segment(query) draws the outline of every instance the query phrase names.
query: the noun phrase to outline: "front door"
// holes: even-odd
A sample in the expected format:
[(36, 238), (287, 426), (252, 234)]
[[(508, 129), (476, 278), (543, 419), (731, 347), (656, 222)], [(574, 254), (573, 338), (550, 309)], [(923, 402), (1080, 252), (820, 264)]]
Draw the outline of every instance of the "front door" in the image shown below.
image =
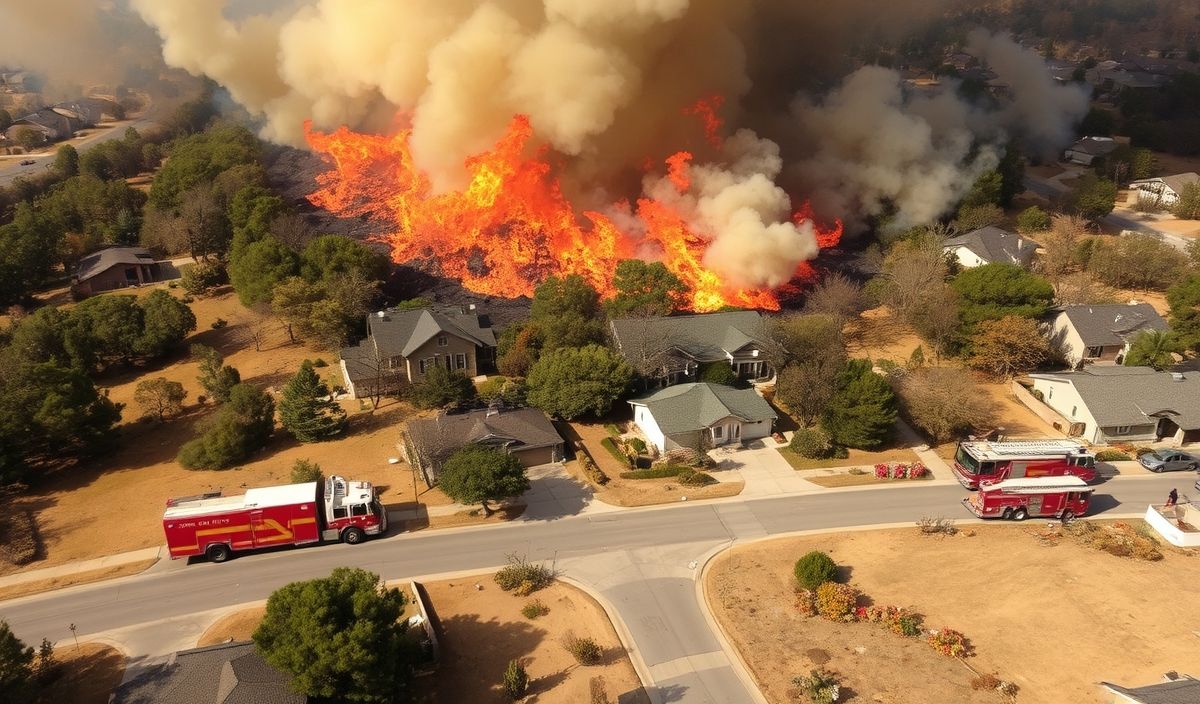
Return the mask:
[(1170, 418), (1164, 417), (1159, 419), (1156, 431), (1156, 440), (1161, 440), (1165, 438), (1172, 437), (1178, 432), (1179, 426)]

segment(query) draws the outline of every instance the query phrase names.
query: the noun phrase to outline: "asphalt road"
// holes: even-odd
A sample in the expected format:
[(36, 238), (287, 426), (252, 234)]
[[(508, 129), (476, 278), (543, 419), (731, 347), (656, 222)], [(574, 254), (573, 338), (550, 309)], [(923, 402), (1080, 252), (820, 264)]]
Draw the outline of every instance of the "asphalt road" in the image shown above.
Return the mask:
[[(927, 515), (971, 518), (958, 502), (967, 492), (955, 485), (911, 485), (748, 501), (728, 501), (572, 517), (483, 528), (399, 535), (356, 546), (330, 545), (243, 556), (221, 565), (199, 563), (165, 571), (58, 591), (2, 603), (0, 614), (26, 642), (69, 638), (68, 624), (76, 624), (80, 636), (139, 626), (164, 629), (161, 651), (145, 646), (133, 654), (152, 654), (179, 647), (170, 641), (171, 622), (195, 613), (263, 599), (285, 583), (326, 574), (336, 566), (358, 566), (392, 579), (447, 572), (493, 568), (504, 564), (506, 553), (523, 553), (533, 560), (553, 560), (562, 573), (594, 589), (613, 606), (632, 641), (632, 649), (651, 674), (654, 701), (741, 704), (758, 700), (745, 686), (727, 660), (698, 603), (696, 583), (704, 555), (735, 540), (748, 540), (797, 531), (910, 522)], [(1172, 486), (1190, 490), (1192, 472), (1157, 476), (1118, 478), (1098, 486), (1092, 513), (1141, 513), (1149, 503), (1163, 501)]]
[[(88, 134), (81, 138), (68, 140), (55, 145), (51, 150), (44, 154), (5, 156), (0, 158), (0, 187), (7, 186), (18, 177), (29, 177), (42, 173), (54, 163), (57, 146), (69, 143), (81, 153), (98, 144), (115, 139), (122, 139), (127, 128), (132, 127), (140, 131), (157, 124), (156, 119), (152, 117), (142, 117), (129, 122), (115, 123), (104, 123), (98, 127), (84, 129)], [(37, 163), (30, 165), (21, 165), (20, 161), (32, 159)]]

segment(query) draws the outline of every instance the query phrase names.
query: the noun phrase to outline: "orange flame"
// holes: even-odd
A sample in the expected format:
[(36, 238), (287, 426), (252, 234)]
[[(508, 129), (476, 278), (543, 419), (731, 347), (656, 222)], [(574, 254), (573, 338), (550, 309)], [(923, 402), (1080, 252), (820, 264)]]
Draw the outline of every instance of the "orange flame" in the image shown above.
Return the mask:
[(706, 141), (714, 148), (719, 149), (722, 144), (721, 133), (724, 121), (717, 114), (724, 102), (724, 95), (714, 95), (700, 100), (691, 106), (684, 109), (684, 114), (698, 117), (704, 128)]
[[(777, 310), (780, 302), (772, 290), (736, 288), (702, 264), (708, 239), (691, 229), (683, 216), (666, 203), (646, 198), (637, 201), (635, 213), (626, 202), (613, 207), (639, 219), (645, 230), (637, 235), (623, 230), (607, 214), (585, 211), (581, 222), (550, 170), (545, 147), (525, 156), (534, 132), (527, 117), (517, 116), (493, 149), (466, 159), (467, 186), (461, 190), (434, 194), (428, 176), (415, 167), (409, 144), (409, 128), (389, 137), (355, 133), (344, 127), (327, 134), (305, 127), (309, 145), (332, 160), (333, 169), (317, 177), (319, 189), (309, 197), (310, 202), (343, 216), (367, 216), (393, 225), (383, 238), (391, 247), (394, 262), (435, 258), (445, 275), (455, 277), (470, 291), (503, 297), (528, 296), (547, 276), (579, 274), (605, 298), (615, 295), (614, 274), (618, 261), (656, 250), (665, 266), (691, 288), (690, 310), (708, 312), (725, 306)], [(679, 152), (666, 159), (669, 179), (681, 193), (690, 187), (688, 171), (691, 153)], [(809, 280), (812, 270), (805, 262), (796, 272)], [(821, 233), (826, 241), (836, 242), (841, 230), (839, 222), (836, 235)], [(809, 219), (803, 208), (796, 220)]]

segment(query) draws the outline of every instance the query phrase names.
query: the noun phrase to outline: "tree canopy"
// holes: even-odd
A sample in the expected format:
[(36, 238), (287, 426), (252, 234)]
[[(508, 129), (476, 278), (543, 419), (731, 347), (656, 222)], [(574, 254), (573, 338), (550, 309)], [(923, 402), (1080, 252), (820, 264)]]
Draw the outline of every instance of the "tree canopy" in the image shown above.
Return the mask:
[(1200, 353), (1200, 274), (1193, 274), (1167, 290), (1167, 298), (1170, 308), (1171, 328), (1177, 336), (1180, 347)]
[(269, 235), (248, 245), (231, 258), (229, 270), (230, 280), (242, 303), (247, 306), (271, 300), (274, 290), (281, 282), (298, 273), (300, 260), (293, 251), (273, 236)]
[(476, 444), (469, 444), (454, 452), (442, 465), (438, 475), (438, 486), (447, 496), (462, 504), (480, 504), (488, 516), (494, 511), (488, 503), (523, 494), (530, 486), (524, 467), (518, 458), (499, 449)]
[(459, 371), (453, 371), (440, 364), (427, 365), (422, 380), (414, 385), (410, 392), (410, 400), (416, 405), (422, 408), (438, 408), (466, 402), (475, 398), (477, 394), (476, 389), (470, 378)]
[(562, 278), (551, 277), (536, 288), (532, 304), (530, 320), (539, 333), (539, 350), (546, 352), (563, 347), (581, 347), (590, 343), (601, 343), (605, 337), (599, 295), (580, 275), (570, 275)]
[(1132, 342), (1123, 362), (1128, 366), (1148, 366), (1162, 370), (1174, 364), (1174, 358), (1171, 353), (1178, 349), (1178, 342), (1174, 333), (1157, 330), (1146, 330), (1137, 335)]
[(1025, 317), (1009, 315), (995, 320), (985, 320), (980, 323), (971, 341), (971, 355), (968, 361), (971, 366), (999, 377), (1010, 378), (1015, 375), (1033, 370), (1050, 359), (1053, 353), (1048, 342), (1042, 335), (1035, 321)]
[(623, 358), (608, 348), (592, 344), (580, 348), (563, 348), (542, 355), (530, 370), (527, 381), (529, 386), (528, 399), (529, 403), (559, 418), (570, 420), (589, 414), (601, 416), (607, 413), (628, 387), (633, 377), (633, 369)]
[(223, 403), (229, 401), (231, 389), (241, 381), (240, 374), (236, 368), (224, 364), (223, 356), (213, 348), (200, 344), (193, 344), (190, 349), (191, 356), (199, 361), (199, 368), (198, 381), (213, 400), (219, 403)]
[(661, 262), (648, 262), (638, 259), (630, 259), (619, 262), (616, 268), (614, 282), (618, 294), (605, 305), (609, 317), (622, 317), (634, 315), (665, 316), (684, 306), (690, 289)]
[(346, 413), (338, 403), (331, 398), (328, 389), (315, 372), (311, 361), (305, 360), (295, 376), (284, 386), (279, 404), (280, 425), (301, 442), (314, 442), (331, 438), (344, 430), (346, 423)]
[(951, 285), (958, 294), (963, 322), (969, 325), (985, 320), (997, 319), (1010, 314), (1030, 318), (1038, 318), (1044, 315), (1054, 298), (1053, 286), (1046, 280), (1016, 265), (997, 263), (967, 269), (954, 278)]
[(1114, 208), (1118, 189), (1117, 185), (1112, 181), (1089, 174), (1081, 178), (1072, 193), (1071, 199), (1074, 209), (1080, 216), (1093, 221), (1101, 219), (1111, 213)]
[(883, 377), (873, 372), (870, 360), (862, 359), (851, 359), (846, 362), (837, 380), (837, 389), (821, 415), (821, 427), (828, 435), (833, 444), (851, 448), (866, 449), (875, 449), (885, 444), (892, 438), (897, 414), (897, 400), (891, 387)]
[(271, 397), (256, 387), (240, 382), (230, 389), (228, 402), (201, 424), (199, 436), (183, 445), (176, 459), (186, 469), (225, 469), (245, 459), (264, 445), (273, 431), (275, 406)]
[(1143, 235), (1130, 235), (1118, 237), (1098, 239), (1093, 247), (1086, 268), (1098, 279), (1107, 285), (1119, 288), (1130, 288), (1154, 290), (1165, 290), (1183, 277), (1189, 266), (1188, 257), (1172, 246), (1154, 237)]
[(380, 281), (387, 277), (389, 266), (388, 258), (358, 242), (342, 236), (326, 235), (314, 239), (305, 247), (301, 259), (301, 275), (306, 279), (313, 282), (327, 281), (340, 275), (356, 273), (369, 280)]

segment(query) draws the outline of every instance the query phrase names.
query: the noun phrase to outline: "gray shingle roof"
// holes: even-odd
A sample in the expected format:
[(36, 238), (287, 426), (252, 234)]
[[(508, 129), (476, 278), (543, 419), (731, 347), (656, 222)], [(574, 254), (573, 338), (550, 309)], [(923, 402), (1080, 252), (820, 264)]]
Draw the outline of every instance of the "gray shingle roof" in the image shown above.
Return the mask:
[(699, 362), (709, 362), (728, 359), (726, 353), (732, 353), (753, 342), (761, 343), (766, 340), (766, 326), (763, 317), (757, 311), (732, 311), (715, 313), (664, 317), (626, 318), (612, 320), (610, 327), (618, 349), (625, 358), (636, 365), (645, 358), (667, 348), (676, 348)]
[(1031, 374), (1032, 378), (1064, 381), (1072, 383), (1088, 409), (1101, 427), (1145, 424), (1153, 422), (1155, 417), (1168, 416), (1185, 431), (1200, 428), (1200, 372), (1158, 372), (1148, 367), (1090, 366), (1081, 371), (1046, 374)]
[(496, 342), (493, 330), (473, 311), (464, 312), (450, 308), (424, 308), (404, 311), (390, 310), (368, 316), (368, 331), (386, 358), (396, 355), (407, 356), (438, 334), (446, 333), (457, 336), (480, 346), (495, 346)]
[(1099, 138), (1090, 136), (1079, 140), (1070, 147), (1070, 150), (1089, 154), (1095, 156), (1102, 156), (1110, 153), (1116, 149), (1118, 145), (1115, 141), (1110, 138)]
[(258, 654), (252, 642), (223, 644), (179, 652), (164, 663), (150, 667), (120, 686), (115, 694), (114, 704), (305, 704), (308, 698), (289, 689), (287, 676), (266, 663)]
[(631, 405), (645, 405), (663, 433), (669, 435), (703, 429), (724, 418), (734, 416), (747, 421), (759, 421), (776, 419), (777, 415), (768, 403), (752, 389), (735, 389), (725, 385), (702, 383), (689, 383), (668, 387), (643, 397), (629, 401)]
[(1188, 172), (1164, 177), (1162, 179), (1165, 185), (1178, 194), (1182, 194), (1184, 187), (1190, 184), (1195, 184), (1200, 183), (1200, 174), (1193, 172)]
[(943, 244), (944, 248), (965, 247), (989, 263), (1009, 263), (1024, 267), (1032, 260), (1036, 247), (1033, 242), (1017, 234), (992, 226), (986, 226), (946, 240)]
[(146, 265), (156, 263), (154, 257), (147, 249), (138, 247), (110, 247), (87, 256), (80, 260), (75, 277), (79, 281), (85, 281), (117, 265)]
[(564, 442), (553, 425), (542, 411), (532, 408), (502, 409), (490, 416), (487, 408), (459, 414), (440, 414), (436, 418), (411, 420), (407, 426), (407, 432), (416, 440), (451, 442), (458, 447), (474, 442), (497, 444), (520, 449), (552, 446)]
[(1183, 678), (1147, 686), (1132, 688), (1123, 687), (1107, 682), (1100, 682), (1102, 686), (1142, 704), (1197, 704), (1200, 700), (1200, 680), (1194, 679), (1189, 676)]
[(1145, 330), (1167, 331), (1168, 325), (1149, 303), (1145, 303), (1132, 304), (1092, 305), (1091, 304), (1062, 306), (1058, 310), (1064, 313), (1086, 346), (1102, 346), (1121, 345), (1128, 339)]

